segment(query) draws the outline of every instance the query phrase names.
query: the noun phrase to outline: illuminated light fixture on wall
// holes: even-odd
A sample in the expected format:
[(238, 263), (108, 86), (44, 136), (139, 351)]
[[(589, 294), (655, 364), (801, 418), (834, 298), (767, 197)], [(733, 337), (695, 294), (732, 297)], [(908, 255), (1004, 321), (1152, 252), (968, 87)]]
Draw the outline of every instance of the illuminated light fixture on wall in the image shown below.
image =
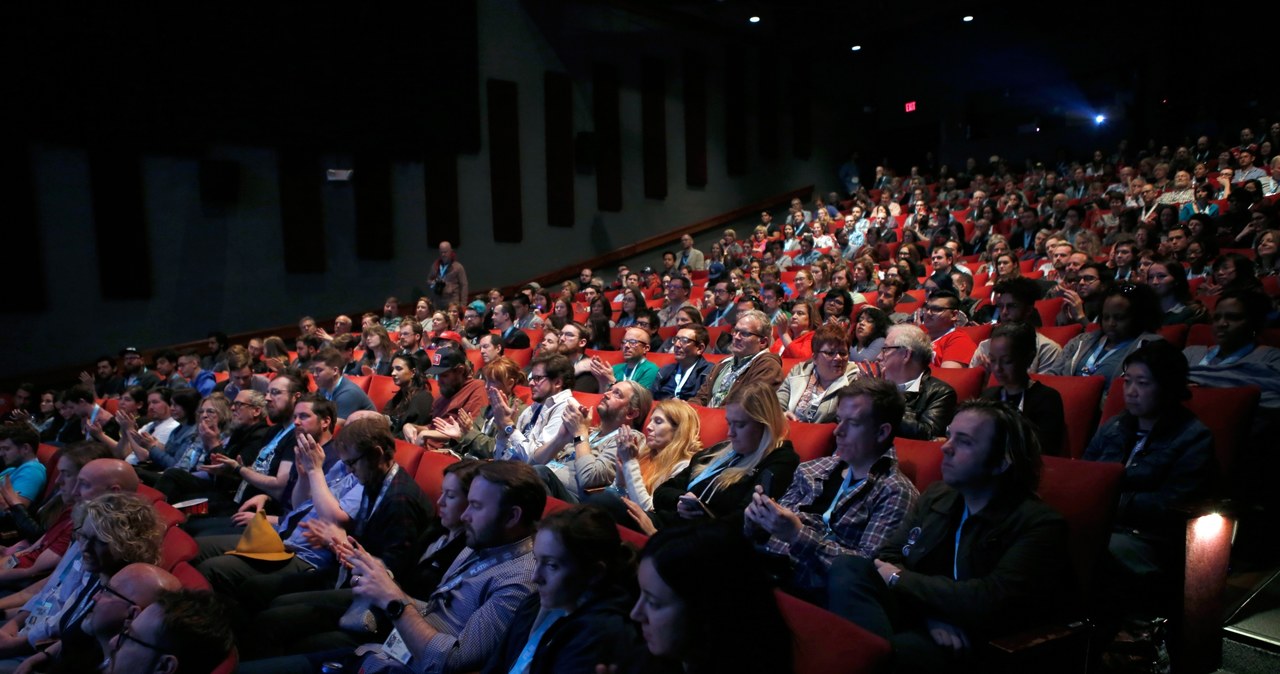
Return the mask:
[(750, 23), (759, 23), (761, 20), (759, 16), (753, 16), (748, 19)]
[(862, 49), (861, 45), (855, 45), (851, 47), (851, 51), (859, 51)]
[(965, 22), (972, 22), (974, 19), (974, 17), (970, 15), (965, 15), (962, 20)]

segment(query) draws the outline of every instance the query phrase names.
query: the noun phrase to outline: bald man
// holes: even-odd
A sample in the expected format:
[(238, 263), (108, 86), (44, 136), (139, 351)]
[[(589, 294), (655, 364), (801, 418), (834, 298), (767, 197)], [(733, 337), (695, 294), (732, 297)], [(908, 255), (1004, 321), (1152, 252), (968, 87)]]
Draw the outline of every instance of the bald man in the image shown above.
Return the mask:
[(79, 474), (75, 487), (79, 501), (87, 501), (109, 492), (117, 492), (132, 493), (138, 490), (139, 480), (134, 468), (125, 461), (117, 459), (97, 459), (86, 464)]
[(110, 641), (121, 632), (127, 619), (156, 601), (162, 592), (172, 592), (181, 589), (180, 580), (162, 568), (144, 563), (135, 563), (124, 567), (107, 581), (92, 606), (81, 621), (73, 624), (61, 634), (61, 639), (44, 652), (33, 655), (24, 663), (28, 666), (37, 665), (39, 669), (48, 670), (52, 661), (58, 671), (94, 671), (110, 650)]
[(428, 277), (428, 285), (433, 295), (432, 299), (436, 306), (444, 307), (451, 303), (463, 303), (468, 296), (468, 283), (466, 273), (462, 264), (457, 261), (456, 255), (450, 242), (444, 241), (438, 245), (439, 257), (433, 264)]

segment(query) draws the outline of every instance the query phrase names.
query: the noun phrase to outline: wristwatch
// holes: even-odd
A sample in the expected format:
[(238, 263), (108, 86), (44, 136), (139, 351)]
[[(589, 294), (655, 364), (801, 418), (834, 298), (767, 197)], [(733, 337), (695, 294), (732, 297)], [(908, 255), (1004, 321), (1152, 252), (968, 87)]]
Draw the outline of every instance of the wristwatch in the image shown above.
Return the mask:
[(405, 603), (400, 600), (391, 600), (384, 609), (386, 614), (393, 620), (398, 619), (403, 613), (406, 607)]
[(900, 571), (896, 571), (890, 575), (887, 581), (887, 586), (891, 588), (895, 587), (898, 582), (900, 581), (901, 575)]
[(575, 435), (573, 438), (573, 443), (575, 446), (584, 442), (585, 440), (584, 436)]
[(504, 435), (509, 436), (514, 433), (515, 427), (513, 424), (507, 424), (503, 429)]

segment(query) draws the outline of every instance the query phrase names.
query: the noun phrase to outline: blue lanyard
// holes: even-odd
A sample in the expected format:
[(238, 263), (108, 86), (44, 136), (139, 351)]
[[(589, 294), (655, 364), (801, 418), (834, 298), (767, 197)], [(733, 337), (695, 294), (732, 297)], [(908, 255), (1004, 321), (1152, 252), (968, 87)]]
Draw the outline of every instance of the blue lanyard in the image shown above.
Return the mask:
[(848, 465), (846, 474), (841, 487), (833, 499), (829, 508), (821, 515), (828, 532), (831, 530), (831, 519), (835, 509), (846, 493), (856, 490), (865, 483), (866, 479), (865, 477), (851, 484), (853, 473), (852, 467)]
[[(1239, 361), (1251, 353), (1255, 348), (1256, 344), (1249, 344), (1233, 353), (1217, 363), (1218, 367), (1229, 365)], [(1206, 354), (1197, 365), (1202, 366), (1209, 365), (1211, 360), (1219, 354), (1220, 350), (1220, 346), (1213, 346)]]
[(543, 636), (553, 624), (568, 614), (564, 609), (553, 609), (546, 612), (536, 626), (531, 630), (525, 646), (510, 669), (508, 674), (523, 674), (528, 671), (533, 659), (540, 641)]
[(1102, 353), (1108, 339), (1104, 336), (1099, 341), (1097, 347), (1091, 351), (1090, 355), (1086, 362), (1082, 372), (1085, 375), (1092, 375), (1097, 371), (1097, 367), (1104, 361), (1113, 354), (1122, 350), (1135, 340), (1130, 339), (1117, 345), (1112, 350)]
[(958, 527), (955, 535), (954, 542), (953, 567), (953, 579), (959, 580), (958, 566), (959, 548), (962, 533), (965, 524), (970, 514), (969, 508), (966, 504)]

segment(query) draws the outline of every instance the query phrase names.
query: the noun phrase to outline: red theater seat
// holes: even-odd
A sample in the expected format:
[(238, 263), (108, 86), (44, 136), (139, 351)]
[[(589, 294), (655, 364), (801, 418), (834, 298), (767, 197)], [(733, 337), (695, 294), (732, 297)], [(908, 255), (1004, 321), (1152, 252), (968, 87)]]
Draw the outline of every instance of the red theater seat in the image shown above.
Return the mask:
[(942, 442), (917, 440), (898, 437), (894, 440), (894, 446), (901, 472), (922, 492), (931, 484), (941, 479), (941, 450)]
[(433, 503), (439, 500), (442, 491), (443, 471), (446, 467), (458, 461), (458, 459), (450, 454), (432, 451), (424, 451), (414, 476), (415, 481)]
[(394, 396), (398, 392), (399, 388), (391, 377), (376, 374), (369, 377), (369, 386), (367, 392), (372, 402), (377, 410), (383, 410), (387, 404)]
[(708, 448), (727, 439), (727, 422), (725, 418), (725, 412), (723, 408), (710, 408), (697, 405), (691, 405), (699, 417), (700, 425), (699, 436), (703, 447)]
[(792, 422), (788, 424), (789, 438), (801, 462), (809, 461), (829, 455), (834, 452), (836, 423), (814, 423)]
[(981, 393), (983, 384), (987, 377), (986, 369), (980, 368), (946, 368), (936, 367), (930, 369), (930, 375), (950, 385), (955, 389), (957, 396), (957, 402), (963, 402), (970, 400), (977, 399)]
[[(1064, 416), (1066, 423), (1065, 454), (1071, 458), (1080, 458), (1095, 429), (1094, 419), (1098, 416), (1105, 378), (1101, 376), (1060, 376), (1034, 374), (1032, 378), (1056, 390), (1062, 396)], [(1047, 454), (1053, 454), (1053, 451), (1046, 451)]]
[(795, 674), (853, 674), (882, 671), (891, 653), (888, 641), (830, 612), (775, 589), (778, 607), (793, 636), (793, 664)]

